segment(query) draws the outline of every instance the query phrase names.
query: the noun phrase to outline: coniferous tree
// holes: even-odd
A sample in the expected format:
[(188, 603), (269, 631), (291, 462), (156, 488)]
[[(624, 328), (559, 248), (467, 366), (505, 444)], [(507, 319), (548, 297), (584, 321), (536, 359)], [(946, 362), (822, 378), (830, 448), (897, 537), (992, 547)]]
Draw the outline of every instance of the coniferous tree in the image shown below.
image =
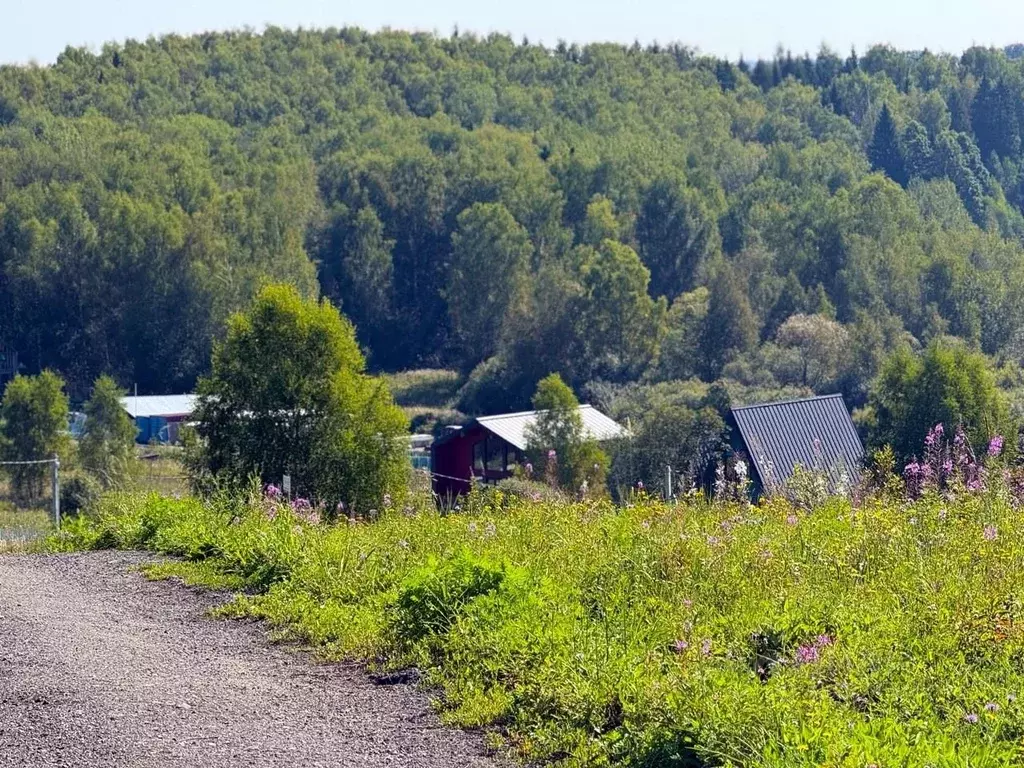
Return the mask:
[(895, 123), (887, 104), (883, 108), (876, 124), (874, 134), (868, 149), (868, 156), (873, 169), (884, 172), (894, 181), (904, 187), (907, 182), (907, 176), (906, 167)]

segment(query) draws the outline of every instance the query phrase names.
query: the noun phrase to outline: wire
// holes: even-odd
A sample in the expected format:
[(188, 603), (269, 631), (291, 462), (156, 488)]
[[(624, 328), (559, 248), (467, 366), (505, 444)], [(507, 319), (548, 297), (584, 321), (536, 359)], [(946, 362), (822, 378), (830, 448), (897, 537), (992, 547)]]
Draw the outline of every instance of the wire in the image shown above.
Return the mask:
[(28, 461), (18, 461), (0, 462), (0, 466), (22, 466), (37, 465), (52, 464), (58, 460), (50, 458), (52, 459)]

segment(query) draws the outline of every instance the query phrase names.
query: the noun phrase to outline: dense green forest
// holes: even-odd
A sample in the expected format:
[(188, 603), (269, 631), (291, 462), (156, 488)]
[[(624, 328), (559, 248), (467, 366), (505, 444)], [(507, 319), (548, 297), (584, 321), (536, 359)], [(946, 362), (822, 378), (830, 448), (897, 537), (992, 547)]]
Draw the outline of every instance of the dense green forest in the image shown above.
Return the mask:
[(147, 393), (189, 389), (209, 365), (211, 341), (265, 280), (291, 282), (306, 295), (326, 294), (355, 324), (373, 370), (449, 366), (468, 376), (460, 407), (478, 411), (522, 407), (543, 375), (557, 370), (579, 391), (698, 378), (768, 391), (841, 391), (858, 406), (887, 352), (952, 334), (1004, 366), (1002, 385), (1013, 386), (1024, 350), (1024, 68), (1018, 50), (971, 49), (959, 57), (879, 48), (844, 58), (824, 48), (815, 58), (780, 53), (771, 61), (729, 63), (680, 46), (560, 45), (553, 49), (507, 38), (335, 30), (290, 32), (274, 28), (106, 45), (99, 53), (68, 48), (51, 67), (0, 67), (0, 342), (17, 349), (27, 370), (58, 369), (77, 398), (104, 372)]

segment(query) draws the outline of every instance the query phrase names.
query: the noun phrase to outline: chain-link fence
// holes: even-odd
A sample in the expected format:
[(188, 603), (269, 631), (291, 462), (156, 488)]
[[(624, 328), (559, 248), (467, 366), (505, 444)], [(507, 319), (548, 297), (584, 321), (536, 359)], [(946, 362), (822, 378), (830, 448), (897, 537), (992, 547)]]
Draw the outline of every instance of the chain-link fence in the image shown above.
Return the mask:
[(45, 536), (60, 524), (60, 463), (57, 457), (33, 461), (0, 462), (0, 552), (22, 549)]

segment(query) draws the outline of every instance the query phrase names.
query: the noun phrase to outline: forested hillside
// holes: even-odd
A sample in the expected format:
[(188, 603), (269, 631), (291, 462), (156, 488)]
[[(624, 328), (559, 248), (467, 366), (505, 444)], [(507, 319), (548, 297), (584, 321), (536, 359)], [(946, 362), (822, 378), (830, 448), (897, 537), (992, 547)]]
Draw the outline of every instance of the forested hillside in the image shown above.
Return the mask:
[(27, 369), (57, 368), (80, 395), (102, 371), (150, 392), (187, 389), (208, 366), (210, 345), (230, 311), (243, 305), (267, 278), (295, 283), (306, 295), (326, 294), (354, 321), (373, 368), (454, 367), (469, 375), (462, 407), (492, 411), (524, 405), (539, 378), (556, 369), (577, 389), (609, 383), (725, 378), (749, 387), (841, 390), (857, 405), (888, 350), (951, 333), (1004, 363), (1024, 357), (1024, 62), (1003, 51), (972, 49), (959, 58), (878, 48), (844, 59), (824, 49), (815, 59), (781, 53), (774, 61), (732, 64), (677, 47), (540, 46), (508, 39), (343, 30), (292, 32), (272, 29), (108, 45), (98, 54), (69, 48), (52, 67), (0, 67), (0, 341), (18, 350)]

